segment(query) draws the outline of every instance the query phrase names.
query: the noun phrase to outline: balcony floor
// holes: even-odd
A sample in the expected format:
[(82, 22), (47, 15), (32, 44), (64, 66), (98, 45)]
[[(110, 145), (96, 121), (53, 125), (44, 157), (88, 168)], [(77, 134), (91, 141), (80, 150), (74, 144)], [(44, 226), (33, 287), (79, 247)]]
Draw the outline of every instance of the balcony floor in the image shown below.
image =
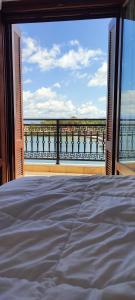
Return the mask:
[(39, 164), (24, 164), (24, 176), (66, 176), (77, 176), (100, 175), (104, 175), (105, 173), (105, 167), (101, 166), (86, 166), (82, 165), (78, 166), (74, 165), (57, 165)]
[(56, 173), (52, 172), (54, 173), (50, 172), (28, 172), (28, 171), (24, 173), (25, 178), (27, 176), (88, 176), (97, 175), (95, 174), (84, 174), (70, 173)]

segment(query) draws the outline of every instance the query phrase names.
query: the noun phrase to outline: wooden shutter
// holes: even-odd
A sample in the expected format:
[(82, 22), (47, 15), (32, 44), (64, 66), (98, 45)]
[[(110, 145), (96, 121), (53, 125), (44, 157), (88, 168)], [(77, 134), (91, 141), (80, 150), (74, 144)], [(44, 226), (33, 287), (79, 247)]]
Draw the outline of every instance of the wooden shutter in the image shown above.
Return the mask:
[(1, 14), (0, 15), (0, 185), (7, 182), (8, 180), (8, 172), (7, 153), (7, 123), (6, 104), (6, 94), (5, 75), (5, 42), (4, 44), (5, 36), (5, 27), (4, 27)]
[(15, 130), (15, 178), (19, 177), (23, 175), (24, 155), (24, 151), (23, 130), (23, 107), (22, 90), (21, 69), (21, 37), (20, 33), (15, 26), (12, 26), (12, 31), (13, 51), (13, 80), (14, 100), (14, 118), (15, 122), (14, 126)]
[(115, 163), (116, 141), (116, 122), (117, 100), (117, 92), (118, 70), (118, 61), (119, 29), (119, 21), (115, 19), (111, 21), (109, 28), (109, 42), (108, 69), (108, 92), (107, 113), (107, 124), (106, 145), (106, 175), (114, 175), (115, 173)]

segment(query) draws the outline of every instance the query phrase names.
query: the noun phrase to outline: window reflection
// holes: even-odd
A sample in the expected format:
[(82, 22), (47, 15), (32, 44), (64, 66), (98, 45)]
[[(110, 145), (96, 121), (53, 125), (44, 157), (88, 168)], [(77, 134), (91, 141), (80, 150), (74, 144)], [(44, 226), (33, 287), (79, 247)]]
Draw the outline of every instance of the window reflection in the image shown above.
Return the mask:
[(123, 38), (123, 46), (122, 69), (122, 75), (121, 98), (120, 122), (120, 128), (119, 151), (119, 158), (120, 162), (130, 164), (131, 162), (131, 167), (135, 161), (135, 0), (129, 1), (129, 3), (125, 11), (124, 27)]

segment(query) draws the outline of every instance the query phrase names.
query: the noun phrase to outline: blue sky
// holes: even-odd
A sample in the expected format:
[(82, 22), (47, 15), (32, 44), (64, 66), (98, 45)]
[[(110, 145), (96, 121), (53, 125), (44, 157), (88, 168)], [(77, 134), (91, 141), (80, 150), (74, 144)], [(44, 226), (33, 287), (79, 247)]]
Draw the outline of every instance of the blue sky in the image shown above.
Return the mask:
[(122, 85), (121, 102), (121, 117), (122, 119), (126, 118), (131, 119), (135, 119), (135, 21), (133, 20), (126, 20), (128, 19), (124, 20), (123, 43), (123, 50), (122, 71), (122, 82), (121, 87)]
[(79, 118), (93, 118), (106, 117), (106, 109), (107, 63), (108, 41), (108, 32), (109, 18), (102, 20), (95, 20), (60, 22), (29, 24), (18, 25), (21, 30), (22, 36), (22, 49), (23, 71), (24, 114), (24, 118), (70, 118), (74, 116)]

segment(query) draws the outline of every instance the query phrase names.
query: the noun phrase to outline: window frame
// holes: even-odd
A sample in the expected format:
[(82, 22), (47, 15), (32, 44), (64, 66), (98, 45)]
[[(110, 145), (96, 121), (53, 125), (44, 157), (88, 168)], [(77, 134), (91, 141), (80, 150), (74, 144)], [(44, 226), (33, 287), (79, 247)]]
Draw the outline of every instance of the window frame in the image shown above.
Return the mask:
[(117, 106), (117, 116), (116, 131), (117, 135), (116, 136), (116, 162), (115, 160), (116, 168), (116, 174), (119, 175), (126, 175), (124, 176), (131, 175), (135, 175), (135, 171), (133, 171), (130, 167), (119, 161), (119, 141), (120, 137), (119, 132), (120, 134), (120, 121), (121, 103), (121, 95), (122, 77), (122, 67), (123, 49), (123, 43), (124, 25), (124, 19), (125, 11), (126, 7), (130, 1), (131, 0), (126, 0), (123, 5), (122, 8), (120, 22), (120, 39), (119, 58), (119, 62), (118, 81), (118, 88), (117, 97), (118, 101)]
[[(3, 57), (1, 53), (0, 62), (2, 61), (4, 55), (4, 67), (6, 75), (2, 74), (3, 79), (0, 84), (0, 88), (2, 89), (1, 101), (4, 103), (6, 98), (5, 113), (6, 127), (6, 143), (7, 141), (6, 149), (7, 155), (5, 159), (7, 167), (7, 181), (11, 180), (15, 178), (15, 151), (14, 147), (15, 135), (14, 103), (13, 96), (13, 68), (12, 61), (8, 58), (12, 57), (12, 24), (23, 23), (41, 22), (60, 21), (77, 20), (109, 18), (120, 18), (123, 4), (124, 0), (58, 0), (53, 0), (53, 2), (49, 0), (39, 0), (37, 4), (37, 0), (23, 0), (19, 1), (3, 2), (1, 14), (1, 19), (2, 25), (4, 29), (4, 41), (1, 46), (3, 55)], [(3, 89), (3, 84), (7, 88)], [(5, 128), (2, 130), (5, 131)]]

